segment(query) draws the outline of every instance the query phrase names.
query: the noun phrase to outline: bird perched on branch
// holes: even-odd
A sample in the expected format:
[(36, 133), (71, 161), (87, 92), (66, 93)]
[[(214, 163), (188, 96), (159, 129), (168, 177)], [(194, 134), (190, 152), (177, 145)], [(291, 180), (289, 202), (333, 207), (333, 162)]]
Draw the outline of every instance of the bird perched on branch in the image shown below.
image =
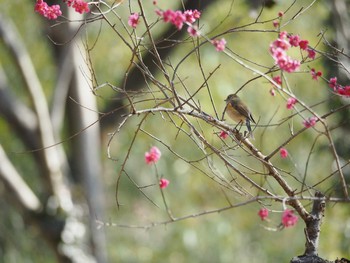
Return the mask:
[(249, 134), (252, 139), (254, 139), (254, 138), (251, 127), (250, 122), (256, 123), (252, 116), (251, 112), (248, 108), (241, 100), (236, 94), (231, 94), (226, 98), (225, 103), (226, 101), (226, 106), (223, 115), (226, 113), (233, 120), (239, 124), (241, 124), (245, 123), (247, 127)]

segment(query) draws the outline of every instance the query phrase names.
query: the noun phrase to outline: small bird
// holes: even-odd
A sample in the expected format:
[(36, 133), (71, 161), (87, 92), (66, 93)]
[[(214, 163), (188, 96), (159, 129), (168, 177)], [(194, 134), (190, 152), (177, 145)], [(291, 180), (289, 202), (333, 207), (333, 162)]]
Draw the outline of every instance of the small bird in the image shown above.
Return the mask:
[(248, 108), (241, 100), (236, 94), (231, 94), (226, 98), (225, 103), (226, 101), (226, 106), (223, 115), (226, 113), (232, 119), (239, 124), (245, 123), (247, 127), (249, 134), (252, 139), (254, 139), (254, 138), (250, 124), (250, 122), (256, 123), (252, 116), (251, 112)]

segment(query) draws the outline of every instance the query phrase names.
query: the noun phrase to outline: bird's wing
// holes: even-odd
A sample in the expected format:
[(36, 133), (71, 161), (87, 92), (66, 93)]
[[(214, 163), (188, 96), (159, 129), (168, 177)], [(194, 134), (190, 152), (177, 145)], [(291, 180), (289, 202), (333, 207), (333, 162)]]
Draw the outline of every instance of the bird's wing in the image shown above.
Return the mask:
[(252, 122), (256, 124), (256, 122), (253, 117), (252, 114), (249, 114), (249, 117)]
[(249, 111), (245, 105), (234, 105), (234, 104), (232, 101), (230, 102), (233, 108), (237, 110), (240, 114), (249, 119), (251, 119), (250, 116), (251, 115)]

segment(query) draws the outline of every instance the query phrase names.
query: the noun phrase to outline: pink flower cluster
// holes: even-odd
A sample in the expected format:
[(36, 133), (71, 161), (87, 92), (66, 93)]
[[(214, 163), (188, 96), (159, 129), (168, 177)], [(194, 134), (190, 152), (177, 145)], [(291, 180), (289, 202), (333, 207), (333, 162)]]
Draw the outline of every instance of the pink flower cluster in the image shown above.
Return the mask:
[[(294, 60), (289, 56), (288, 56), (286, 51), (293, 45), (287, 40), (287, 32), (284, 31), (279, 34), (279, 38), (271, 43), (270, 48), (270, 52), (272, 55), (274, 59), (276, 64), (280, 67), (280, 69), (285, 71), (289, 73), (294, 72), (298, 70), (300, 66), (300, 61), (296, 60)], [(295, 40), (292, 41), (294, 45), (295, 41)]]
[(223, 38), (221, 39), (216, 39), (211, 41), (211, 42), (215, 47), (218, 52), (219, 50), (219, 52), (224, 50), (226, 46), (226, 42), (227, 43), (225, 39)]
[(201, 13), (197, 10), (187, 10), (183, 12), (178, 10), (174, 11), (169, 9), (165, 11), (157, 10), (156, 9), (156, 13), (161, 17), (162, 17), (164, 22), (173, 24), (178, 30), (181, 30), (185, 22), (186, 23), (192, 25), (196, 20), (200, 18)]
[(42, 0), (37, 0), (35, 6), (34, 10), (44, 17), (49, 19), (52, 20), (57, 19), (60, 15), (61, 17), (62, 13), (59, 5), (54, 5), (50, 6), (45, 2)]
[(350, 97), (350, 86), (343, 86), (339, 84), (338, 85), (337, 79), (338, 78), (334, 77), (329, 80), (329, 84), (330, 88), (331, 88), (338, 94), (342, 96)]
[[(41, 0), (37, 0), (35, 6), (35, 11), (39, 13), (41, 15), (51, 20), (57, 19), (58, 17), (62, 15), (62, 13), (59, 5), (55, 5), (49, 6), (45, 1)], [(75, 10), (77, 12), (81, 14), (85, 12), (87, 14), (90, 10), (87, 3), (82, 0), (63, 0), (69, 7), (72, 6)]]
[(311, 117), (303, 121), (303, 123), (304, 127), (309, 128), (315, 126), (316, 123), (318, 119), (318, 118), (314, 116), (312, 117)]
[(297, 102), (297, 99), (296, 99), (292, 97), (290, 98), (288, 98), (287, 103), (286, 105), (287, 109), (292, 109)]
[(297, 223), (298, 219), (299, 218), (295, 215), (293, 210), (286, 209), (283, 213), (282, 216), (282, 223), (284, 227), (288, 227), (293, 226)]
[(63, 0), (63, 2), (68, 3), (66, 4), (70, 7), (72, 6), (75, 10), (77, 12), (81, 14), (90, 12), (90, 10), (87, 3), (82, 0)]
[(128, 21), (129, 26), (134, 27), (132, 28), (136, 28), (139, 22), (139, 15), (138, 13), (134, 13), (130, 15)]
[(148, 164), (157, 163), (161, 156), (161, 152), (156, 146), (152, 146), (154, 147), (151, 147), (150, 151), (145, 153), (145, 162)]

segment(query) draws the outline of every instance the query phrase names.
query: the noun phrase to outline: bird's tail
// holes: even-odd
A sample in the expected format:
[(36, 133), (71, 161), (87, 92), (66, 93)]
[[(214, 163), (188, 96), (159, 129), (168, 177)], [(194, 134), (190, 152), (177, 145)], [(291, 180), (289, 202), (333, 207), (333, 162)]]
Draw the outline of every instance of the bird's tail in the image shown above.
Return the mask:
[(251, 128), (250, 121), (247, 117), (246, 121), (246, 125), (249, 133), (249, 135), (251, 139), (255, 139)]

